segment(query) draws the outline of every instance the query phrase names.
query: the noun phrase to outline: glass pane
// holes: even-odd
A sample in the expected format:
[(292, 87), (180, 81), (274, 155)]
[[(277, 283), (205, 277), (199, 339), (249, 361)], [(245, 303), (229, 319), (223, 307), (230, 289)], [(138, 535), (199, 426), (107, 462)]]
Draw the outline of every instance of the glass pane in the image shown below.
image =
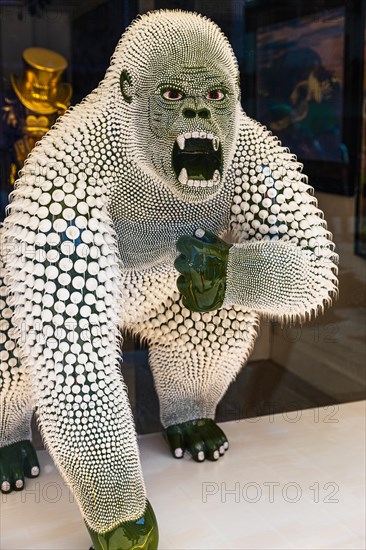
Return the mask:
[[(365, 208), (366, 201), (365, 88), (364, 17), (363, 3), (286, 1), (279, 3), (263, 0), (220, 2), (205, 0), (180, 1), (146, 0), (122, 2), (118, 0), (94, 0), (90, 2), (52, 2), (45, 7), (39, 2), (1, 2), (1, 93), (2, 123), (0, 135), (2, 216), (15, 178), (27, 153), (69, 104), (76, 105), (102, 80), (122, 31), (138, 15), (154, 9), (183, 9), (197, 11), (217, 22), (228, 37), (237, 57), (241, 73), (242, 105), (247, 114), (269, 127), (299, 158), (323, 210), (339, 254), (339, 299), (316, 318), (301, 325), (289, 326), (262, 319), (259, 338), (248, 363), (231, 386), (218, 408), (217, 418), (222, 421), (311, 407), (321, 407), (365, 398), (365, 279), (366, 235)], [(160, 430), (159, 404), (148, 362), (148, 350), (126, 334), (124, 344), (124, 372), (139, 433)], [(33, 76), (37, 53), (28, 48), (46, 48), (66, 60), (68, 68), (60, 68), (55, 84), (46, 83), (37, 93), (29, 83)], [(49, 106), (50, 112), (44, 112), (41, 102)], [(72, 98), (68, 96), (69, 83), (72, 87)], [(52, 62), (62, 63), (57, 55)], [(41, 92), (47, 96), (36, 99)]]

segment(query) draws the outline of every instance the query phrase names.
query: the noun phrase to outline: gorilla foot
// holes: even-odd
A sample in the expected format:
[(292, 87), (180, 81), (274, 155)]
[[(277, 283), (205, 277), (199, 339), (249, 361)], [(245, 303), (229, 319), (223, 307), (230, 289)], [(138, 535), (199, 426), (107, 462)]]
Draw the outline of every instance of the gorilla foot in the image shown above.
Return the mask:
[(139, 520), (122, 523), (112, 530), (103, 534), (98, 533), (87, 527), (93, 543), (93, 547), (89, 550), (157, 550), (158, 546), (158, 528), (156, 518), (151, 505), (147, 500), (147, 505), (143, 516)]
[(24, 477), (34, 478), (39, 475), (40, 469), (36, 452), (31, 442), (27, 440), (25, 440), (0, 448), (0, 491), (7, 494), (13, 490), (20, 490), (24, 488)]
[(170, 426), (165, 429), (165, 435), (168, 441), (172, 454), (176, 458), (182, 458), (185, 451), (189, 452), (194, 460), (198, 462), (202, 462), (206, 459), (214, 461), (218, 460), (230, 446), (224, 433), (212, 419), (198, 419)]

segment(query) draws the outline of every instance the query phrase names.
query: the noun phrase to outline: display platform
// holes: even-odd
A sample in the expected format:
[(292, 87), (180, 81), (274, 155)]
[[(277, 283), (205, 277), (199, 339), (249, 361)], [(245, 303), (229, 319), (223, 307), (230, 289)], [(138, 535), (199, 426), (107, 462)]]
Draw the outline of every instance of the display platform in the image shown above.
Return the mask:
[[(324, 549), (360, 550), (365, 548), (365, 401), (281, 414), (220, 424), (230, 440), (230, 451), (216, 463), (197, 464), (188, 458), (173, 461), (160, 434), (145, 435), (139, 438), (142, 463), (149, 497), (157, 516), (160, 529), (160, 550), (269, 549)], [(0, 549), (7, 550), (89, 550), (90, 540), (73, 497), (61, 479), (47, 452), (40, 451), (42, 474), (37, 480), (28, 480), (24, 492), (1, 497)]]

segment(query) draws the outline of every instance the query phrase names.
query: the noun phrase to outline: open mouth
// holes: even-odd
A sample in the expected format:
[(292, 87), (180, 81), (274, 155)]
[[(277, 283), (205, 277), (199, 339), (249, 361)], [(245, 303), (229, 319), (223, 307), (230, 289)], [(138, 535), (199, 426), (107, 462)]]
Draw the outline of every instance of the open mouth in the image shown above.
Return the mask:
[(206, 188), (211, 188), (216, 186), (220, 183), (222, 174), (222, 148), (219, 138), (210, 133), (202, 132), (185, 133), (179, 136), (174, 144), (172, 155), (173, 161), (173, 168), (179, 182), (184, 186)]

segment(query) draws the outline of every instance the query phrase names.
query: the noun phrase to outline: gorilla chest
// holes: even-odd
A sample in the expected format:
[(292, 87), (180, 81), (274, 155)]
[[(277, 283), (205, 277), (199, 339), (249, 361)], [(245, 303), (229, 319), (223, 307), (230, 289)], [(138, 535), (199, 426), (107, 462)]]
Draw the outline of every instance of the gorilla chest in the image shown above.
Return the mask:
[(126, 269), (149, 269), (155, 266), (172, 265), (176, 256), (176, 241), (181, 235), (193, 234), (196, 229), (200, 227), (218, 234), (222, 233), (228, 228), (230, 212), (230, 198), (223, 192), (216, 200), (201, 204), (188, 204), (163, 197), (144, 196), (144, 200), (129, 196), (120, 197), (118, 202), (111, 203), (110, 212), (118, 240), (118, 246), (121, 259)]

